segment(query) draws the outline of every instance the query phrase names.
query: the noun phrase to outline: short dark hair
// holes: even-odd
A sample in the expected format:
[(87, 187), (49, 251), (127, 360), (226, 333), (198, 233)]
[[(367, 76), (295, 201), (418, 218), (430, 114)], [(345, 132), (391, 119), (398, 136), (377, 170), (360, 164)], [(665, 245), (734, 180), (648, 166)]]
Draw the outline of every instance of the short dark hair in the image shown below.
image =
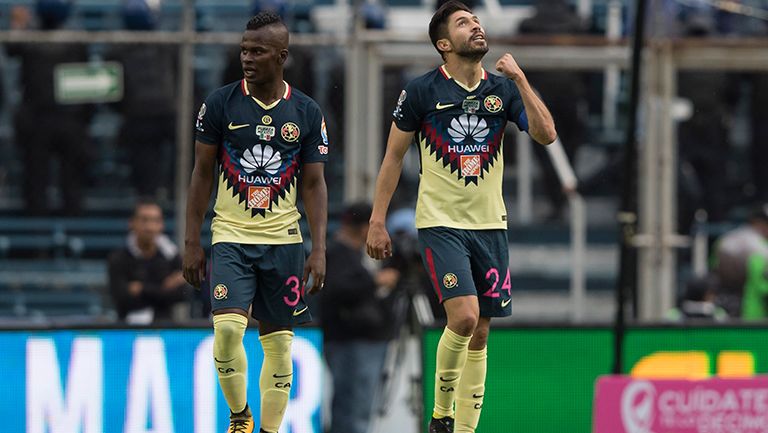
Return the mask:
[(429, 36), (433, 45), (444, 59), (444, 54), (437, 47), (437, 41), (448, 37), (448, 18), (454, 13), (458, 11), (464, 11), (472, 13), (471, 9), (468, 6), (461, 2), (456, 0), (450, 0), (438, 8), (431, 19), (429, 26)]
[(356, 227), (360, 227), (369, 223), (372, 211), (371, 205), (364, 202), (349, 204), (344, 210), (341, 216), (341, 221), (344, 225)]
[(263, 27), (275, 24), (285, 25), (278, 14), (270, 10), (265, 10), (267, 11), (262, 11), (253, 16), (248, 22), (246, 26), (246, 30), (257, 30)]
[(159, 202), (155, 199), (151, 197), (138, 197), (135, 202), (133, 211), (132, 218), (136, 216), (138, 212), (139, 208), (147, 206), (155, 206), (159, 208), (162, 213), (162, 207)]

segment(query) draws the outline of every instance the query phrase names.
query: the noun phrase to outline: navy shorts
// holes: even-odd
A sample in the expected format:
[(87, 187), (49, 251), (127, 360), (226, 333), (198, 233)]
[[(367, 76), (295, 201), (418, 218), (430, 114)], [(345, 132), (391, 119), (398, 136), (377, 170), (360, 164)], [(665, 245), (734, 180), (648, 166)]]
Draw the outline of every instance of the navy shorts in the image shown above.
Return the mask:
[(255, 245), (221, 242), (213, 245), (211, 255), (212, 266), (211, 285), (211, 301), (212, 311), (228, 308), (239, 308), (247, 311), (252, 305), (252, 315), (255, 319), (277, 325), (288, 326), (309, 322), (312, 318), (304, 299), (304, 289), (302, 282), (305, 254), (302, 243), (279, 245)]
[(424, 264), (440, 303), (453, 297), (469, 295), (478, 297), (480, 317), (505, 317), (511, 315), (511, 285), (509, 269), (507, 231), (503, 230), (466, 230), (441, 227), (419, 229), (418, 234), (420, 248)]

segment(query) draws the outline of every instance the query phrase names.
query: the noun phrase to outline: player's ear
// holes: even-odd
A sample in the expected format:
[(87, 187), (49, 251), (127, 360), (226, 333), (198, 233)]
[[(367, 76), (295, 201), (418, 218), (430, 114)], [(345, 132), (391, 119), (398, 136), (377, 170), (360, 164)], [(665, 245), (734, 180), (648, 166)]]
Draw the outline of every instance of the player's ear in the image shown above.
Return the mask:
[(288, 55), (288, 50), (286, 49), (282, 49), (279, 54), (278, 61), (280, 65), (282, 65), (286, 62)]
[(444, 39), (439, 39), (436, 44), (437, 47), (439, 51), (444, 52), (448, 52), (452, 51), (452, 45), (448, 38), (442, 38)]

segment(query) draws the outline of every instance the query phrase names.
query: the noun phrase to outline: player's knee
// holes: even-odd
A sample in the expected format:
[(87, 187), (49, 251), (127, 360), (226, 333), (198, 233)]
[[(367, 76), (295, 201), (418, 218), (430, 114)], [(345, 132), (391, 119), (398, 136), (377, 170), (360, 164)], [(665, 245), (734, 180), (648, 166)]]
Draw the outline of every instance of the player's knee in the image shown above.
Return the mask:
[(247, 318), (241, 315), (234, 313), (215, 315), (213, 320), (214, 324), (214, 337), (215, 341), (214, 348), (219, 351), (223, 355), (237, 347), (241, 344), (247, 325)]
[(291, 360), (291, 347), (294, 335), (292, 331), (284, 330), (263, 335), (259, 337), (265, 357), (276, 358)]
[(449, 318), (449, 328), (453, 331), (460, 335), (469, 336), (473, 334), (478, 322), (478, 315), (472, 311), (466, 310), (468, 311), (462, 311), (456, 312), (453, 316)]

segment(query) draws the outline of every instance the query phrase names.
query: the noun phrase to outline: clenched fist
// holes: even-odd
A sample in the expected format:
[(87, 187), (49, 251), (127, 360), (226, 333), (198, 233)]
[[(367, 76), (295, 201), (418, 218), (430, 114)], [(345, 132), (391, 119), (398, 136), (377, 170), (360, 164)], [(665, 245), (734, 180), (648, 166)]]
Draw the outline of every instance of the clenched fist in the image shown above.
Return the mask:
[(516, 81), (526, 78), (522, 70), (517, 63), (511, 54), (506, 53), (497, 61), (496, 66), (496, 70), (500, 72), (505, 76), (510, 79)]

